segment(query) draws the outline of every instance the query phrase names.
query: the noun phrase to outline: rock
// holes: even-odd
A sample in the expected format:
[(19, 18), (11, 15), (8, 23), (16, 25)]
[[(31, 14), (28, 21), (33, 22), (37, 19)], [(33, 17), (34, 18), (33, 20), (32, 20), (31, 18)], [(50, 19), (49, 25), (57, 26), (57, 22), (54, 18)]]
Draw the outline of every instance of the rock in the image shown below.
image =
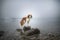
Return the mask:
[(25, 31), (23, 32), (30, 30), (31, 30), (31, 26), (24, 26), (23, 30)]
[(51, 39), (51, 37), (55, 37), (55, 35), (51, 33), (48, 33), (48, 35)]
[(0, 37), (4, 35), (4, 31), (0, 31)]
[(40, 30), (37, 28), (33, 29), (35, 28), (32, 29), (29, 25), (28, 27), (24, 26), (23, 31), (24, 29), (24, 34), (20, 36), (22, 37), (19, 37), (23, 40), (41, 40), (37, 37), (41, 36), (38, 34), (40, 34)]
[(23, 30), (21, 29), (15, 29), (19, 32)]
[(21, 35), (25, 34), (22, 32), (22, 29), (16, 29), (18, 33), (19, 31), (20, 35)]
[(40, 34), (40, 30), (36, 28), (36, 29), (26, 31), (25, 34), (26, 36), (30, 36), (36, 34)]

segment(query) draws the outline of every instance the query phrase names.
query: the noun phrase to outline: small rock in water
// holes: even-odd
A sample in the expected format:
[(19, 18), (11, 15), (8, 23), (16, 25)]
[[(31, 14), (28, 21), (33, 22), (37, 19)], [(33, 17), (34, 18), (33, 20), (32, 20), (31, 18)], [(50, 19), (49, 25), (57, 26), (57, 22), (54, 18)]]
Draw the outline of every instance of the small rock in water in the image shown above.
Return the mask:
[(55, 35), (51, 33), (48, 33), (48, 36), (51, 37), (55, 37)]
[(19, 32), (23, 30), (21, 29), (15, 29)]
[(4, 35), (4, 31), (0, 31), (0, 37)]

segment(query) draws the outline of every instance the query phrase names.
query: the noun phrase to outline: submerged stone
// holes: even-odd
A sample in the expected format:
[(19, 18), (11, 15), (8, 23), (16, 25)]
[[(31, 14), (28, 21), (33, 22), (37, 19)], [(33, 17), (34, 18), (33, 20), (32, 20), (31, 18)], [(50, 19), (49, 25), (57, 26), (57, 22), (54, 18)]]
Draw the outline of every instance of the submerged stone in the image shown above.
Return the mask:
[(4, 31), (0, 31), (0, 37), (4, 35)]

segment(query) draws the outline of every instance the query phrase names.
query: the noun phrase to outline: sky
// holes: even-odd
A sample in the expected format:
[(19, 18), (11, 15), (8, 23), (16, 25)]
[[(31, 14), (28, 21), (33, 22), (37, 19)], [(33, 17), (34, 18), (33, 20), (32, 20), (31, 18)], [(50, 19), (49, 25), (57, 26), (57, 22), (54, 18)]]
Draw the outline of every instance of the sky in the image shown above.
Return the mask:
[[(57, 31), (60, 31), (57, 29), (60, 29), (59, 24), (60, 20), (59, 22), (59, 0), (3, 0), (1, 1), (0, 2), (1, 2), (0, 6), (1, 4), (0, 9), (1, 7), (0, 20), (0, 26), (2, 29), (0, 30), (5, 29), (9, 29), (9, 27), (11, 31), (11, 29), (15, 29), (19, 28), (20, 25), (19, 24), (20, 21), (22, 17), (23, 17), (29, 14), (30, 12), (33, 16), (33, 17), (30, 22), (30, 26), (31, 24), (32, 28), (38, 28), (42, 30)], [(13, 27), (12, 28), (12, 26), (13, 26)], [(15, 27), (14, 28), (14, 26), (15, 26)], [(37, 26), (38, 26), (39, 27), (37, 27)], [(52, 29), (53, 30), (51, 30), (51, 29)]]

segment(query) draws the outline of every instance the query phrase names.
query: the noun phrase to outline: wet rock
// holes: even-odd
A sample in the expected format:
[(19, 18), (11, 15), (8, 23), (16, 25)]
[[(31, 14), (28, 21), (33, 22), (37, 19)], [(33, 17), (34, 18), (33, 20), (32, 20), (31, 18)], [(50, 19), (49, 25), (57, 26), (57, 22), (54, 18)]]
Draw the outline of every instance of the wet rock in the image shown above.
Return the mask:
[(0, 31), (0, 37), (4, 35), (5, 32), (4, 31)]
[(23, 30), (25, 31), (23, 32), (30, 30), (31, 30), (31, 26), (24, 26)]
[(55, 35), (51, 33), (48, 33), (48, 35), (51, 39), (51, 37), (55, 37)]
[(36, 29), (26, 31), (25, 34), (25, 35), (30, 36), (36, 34), (40, 34), (40, 30), (36, 28)]
[(23, 30), (21, 29), (15, 29), (19, 32)]
[(39, 40), (41, 38), (38, 38), (39, 34), (40, 34), (40, 30), (37, 28), (33, 29), (35, 28), (32, 29), (29, 25), (29, 27), (24, 26), (23, 31), (24, 29), (24, 33), (25, 34), (21, 35), (21, 39), (24, 40)]

